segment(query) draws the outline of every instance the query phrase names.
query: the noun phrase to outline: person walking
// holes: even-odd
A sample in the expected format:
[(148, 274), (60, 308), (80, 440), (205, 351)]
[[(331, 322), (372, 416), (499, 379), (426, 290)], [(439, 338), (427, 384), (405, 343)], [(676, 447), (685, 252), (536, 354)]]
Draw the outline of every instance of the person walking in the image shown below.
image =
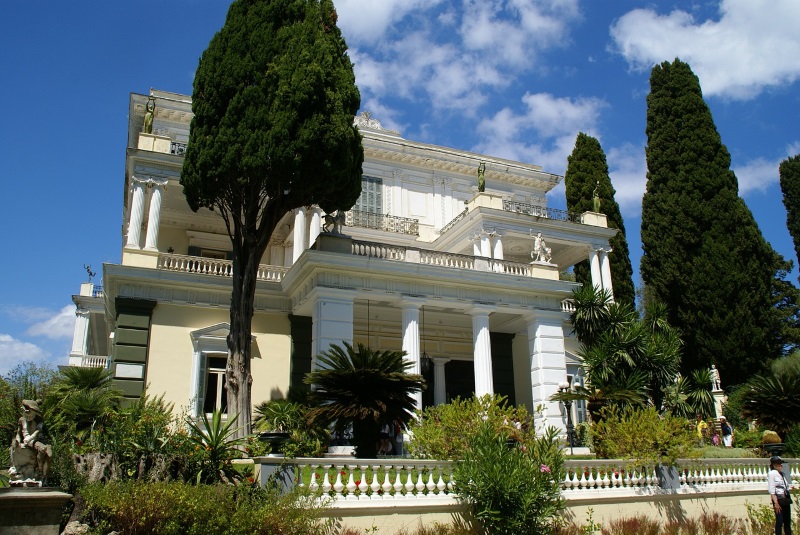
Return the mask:
[(720, 418), (720, 424), (724, 446), (727, 448), (732, 448), (733, 436), (733, 427), (727, 422), (726, 417), (722, 416)]
[(777, 455), (770, 458), (770, 470), (768, 476), (768, 490), (770, 498), (775, 514), (775, 535), (781, 535), (781, 527), (784, 535), (791, 535), (792, 531), (791, 526), (791, 513), (790, 504), (792, 503), (787, 482), (782, 472), (783, 459)]

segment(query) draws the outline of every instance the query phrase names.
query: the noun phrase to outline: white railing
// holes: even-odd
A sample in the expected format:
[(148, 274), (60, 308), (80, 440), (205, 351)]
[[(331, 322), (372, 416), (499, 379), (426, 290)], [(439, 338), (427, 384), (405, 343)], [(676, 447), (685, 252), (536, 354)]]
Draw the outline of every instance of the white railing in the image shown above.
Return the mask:
[(366, 256), (375, 258), (404, 261), (406, 258), (406, 248), (401, 246), (395, 246), (384, 244), (369, 242), (364, 242), (352, 240), (352, 254), (360, 256)]
[[(254, 460), (263, 467), (287, 464), (294, 467), (295, 485), (322, 492), (332, 507), (380, 506), (415, 505), (452, 505), (456, 503), (453, 487), (453, 462), (409, 459), (345, 459), (307, 458), (289, 459), (262, 457)], [(619, 497), (664, 494), (712, 494), (766, 491), (769, 467), (766, 459), (679, 459), (675, 472), (675, 486), (668, 489), (655, 465), (635, 466), (624, 460), (569, 460), (565, 462), (565, 475), (561, 483), (562, 494), (567, 501), (580, 501)], [(791, 473), (791, 480), (800, 477), (800, 467), (793, 458), (786, 461)]]
[(510, 261), (493, 259), (491, 262), (491, 268), (493, 272), (515, 275), (528, 276), (532, 276), (530, 264)]
[(85, 355), (81, 357), (80, 367), (99, 368), (108, 368), (108, 356)]
[(575, 311), (575, 303), (574, 299), (570, 298), (568, 298), (561, 301), (561, 308), (563, 312), (571, 313)]
[(420, 250), (420, 263), (424, 264), (463, 269), (475, 269), (475, 257), (470, 256), (446, 253), (426, 250)]
[[(204, 274), (227, 277), (232, 277), (232, 261), (167, 253), (160, 253), (158, 259), (158, 268), (170, 271)], [(281, 266), (275, 266), (259, 264), (257, 272), (257, 280), (273, 282), (280, 282), (289, 268)]]

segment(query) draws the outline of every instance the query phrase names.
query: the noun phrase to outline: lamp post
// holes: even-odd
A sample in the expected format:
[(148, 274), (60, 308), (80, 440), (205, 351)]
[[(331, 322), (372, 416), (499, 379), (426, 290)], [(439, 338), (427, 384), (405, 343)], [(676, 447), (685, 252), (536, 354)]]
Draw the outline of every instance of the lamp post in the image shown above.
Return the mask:
[[(571, 410), (572, 400), (568, 399), (563, 402), (566, 410), (567, 422), (566, 430), (567, 434), (567, 442), (570, 448), (570, 455), (574, 454), (573, 448), (574, 446), (574, 426), (572, 421)], [(568, 382), (559, 382), (558, 387), (560, 393), (568, 393), (572, 391), (572, 385)]]

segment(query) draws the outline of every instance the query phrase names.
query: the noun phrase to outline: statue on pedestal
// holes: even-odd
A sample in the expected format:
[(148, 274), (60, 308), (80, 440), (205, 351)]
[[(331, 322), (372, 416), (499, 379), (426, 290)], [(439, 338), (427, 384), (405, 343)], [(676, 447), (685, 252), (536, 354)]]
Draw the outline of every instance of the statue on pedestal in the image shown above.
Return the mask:
[(601, 201), (599, 194), (599, 181), (597, 181), (596, 186), (593, 192), (593, 211), (596, 213), (600, 213)]
[(710, 370), (711, 379), (712, 383), (712, 391), (721, 391), (721, 380), (719, 372), (713, 363)]
[(534, 239), (534, 247), (530, 257), (536, 262), (542, 262), (549, 263), (552, 257), (552, 253), (551, 248), (547, 246), (541, 232), (538, 232)]
[(155, 108), (155, 99), (152, 97), (150, 97), (146, 105), (146, 112), (144, 117), (143, 132), (147, 134), (152, 134), (153, 127), (153, 123)]
[(338, 235), (342, 235), (342, 227), (345, 226), (345, 210), (337, 210), (335, 215), (325, 214), (324, 217), (323, 232)]
[(22, 414), (17, 423), (17, 428), (11, 442), (10, 451), (11, 466), (8, 472), (11, 481), (36, 481), (40, 482), (47, 477), (52, 457), (52, 449), (50, 445), (43, 442), (43, 418), (37, 401), (31, 400), (22, 400)]
[(485, 192), (485, 162), (480, 162), (478, 169), (478, 192)]

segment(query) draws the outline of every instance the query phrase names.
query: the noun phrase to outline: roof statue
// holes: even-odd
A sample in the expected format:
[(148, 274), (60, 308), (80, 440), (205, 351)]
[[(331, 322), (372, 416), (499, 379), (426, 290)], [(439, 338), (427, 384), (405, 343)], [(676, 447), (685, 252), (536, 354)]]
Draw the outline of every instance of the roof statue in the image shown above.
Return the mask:
[(552, 252), (551, 248), (547, 246), (541, 232), (538, 232), (534, 238), (534, 247), (531, 256), (534, 262), (539, 262), (550, 263), (552, 256)]
[(593, 210), (596, 214), (600, 212), (601, 203), (601, 199), (599, 195), (599, 182), (598, 180), (595, 189), (594, 187), (593, 196)]
[(324, 217), (323, 232), (335, 235), (342, 235), (342, 229), (345, 225), (345, 211), (340, 209), (336, 211), (336, 215), (329, 214), (325, 214)]
[(153, 128), (153, 122), (155, 110), (155, 99), (151, 95), (148, 99), (146, 106), (146, 112), (144, 118), (144, 122), (142, 132), (148, 134), (152, 134)]
[(485, 192), (485, 162), (480, 162), (478, 169), (478, 192)]

